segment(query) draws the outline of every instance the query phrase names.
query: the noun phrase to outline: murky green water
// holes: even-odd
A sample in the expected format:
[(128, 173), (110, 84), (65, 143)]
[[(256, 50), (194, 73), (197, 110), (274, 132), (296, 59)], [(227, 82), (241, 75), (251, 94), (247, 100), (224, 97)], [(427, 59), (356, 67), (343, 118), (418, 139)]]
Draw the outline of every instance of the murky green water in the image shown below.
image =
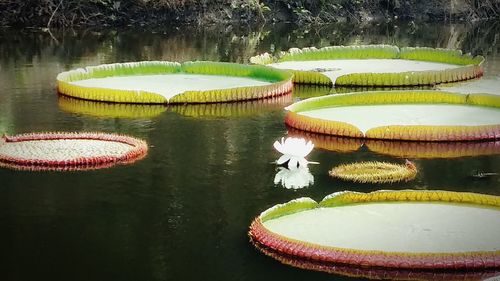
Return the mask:
[[(214, 60), (244, 62), (257, 52), (288, 49), (294, 47), (371, 43), (387, 43), (400, 45), (460, 48), (468, 52), (485, 55), (488, 61), (486, 68), (488, 76), (500, 76), (500, 26), (489, 23), (475, 26), (401, 23), (394, 25), (361, 26), (348, 24), (305, 29), (288, 25), (263, 28), (259, 30), (243, 28), (170, 29), (151, 31), (130, 30), (108, 31), (54, 31), (50, 33), (26, 30), (0, 30), (0, 133), (12, 134), (36, 131), (98, 131), (124, 133), (146, 139), (151, 147), (147, 158), (132, 165), (87, 172), (23, 172), (0, 169), (0, 266), (2, 280), (322, 280), (352, 280), (346, 277), (302, 270), (283, 265), (257, 252), (249, 242), (246, 233), (252, 219), (268, 207), (304, 195), (318, 200), (331, 193), (342, 190), (370, 191), (380, 189), (440, 189), (500, 195), (500, 177), (477, 179), (470, 177), (473, 171), (500, 172), (499, 154), (445, 159), (413, 159), (420, 169), (417, 179), (409, 183), (377, 186), (351, 184), (331, 179), (326, 172), (333, 166), (342, 163), (363, 160), (403, 161), (398, 157), (376, 153), (366, 145), (350, 152), (315, 149), (308, 159), (322, 163), (310, 167), (315, 183), (306, 189), (290, 190), (273, 183), (277, 170), (271, 162), (280, 157), (271, 144), (286, 134), (283, 107), (291, 98), (274, 102), (186, 107), (117, 108), (113, 107), (97, 110), (90, 105), (59, 99), (55, 91), (55, 77), (59, 72), (82, 66), (116, 62), (144, 60)], [(322, 94), (323, 88), (301, 88), (292, 99)], [(124, 118), (132, 109), (141, 113), (134, 118)], [(498, 153), (499, 142), (488, 144)], [(328, 140), (337, 149), (341, 145)]]

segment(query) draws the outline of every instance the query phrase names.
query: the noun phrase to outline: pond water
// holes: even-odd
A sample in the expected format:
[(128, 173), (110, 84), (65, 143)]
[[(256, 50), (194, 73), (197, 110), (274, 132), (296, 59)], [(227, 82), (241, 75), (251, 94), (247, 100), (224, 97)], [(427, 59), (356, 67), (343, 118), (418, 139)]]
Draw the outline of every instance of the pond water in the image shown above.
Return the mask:
[[(500, 26), (496, 23), (465, 25), (444, 23), (428, 24), (403, 22), (377, 25), (346, 24), (308, 28), (280, 25), (257, 28), (239, 27), (175, 28), (152, 30), (56, 30), (51, 33), (33, 30), (0, 30), (0, 133), (12, 134), (39, 131), (100, 131), (127, 134), (147, 140), (150, 145), (149, 156), (135, 164), (88, 172), (24, 172), (0, 169), (0, 267), (3, 280), (326, 280), (357, 280), (353, 278), (303, 270), (283, 265), (257, 251), (249, 242), (248, 227), (253, 218), (272, 205), (305, 196), (318, 200), (331, 193), (342, 190), (369, 191), (381, 189), (439, 189), (500, 195), (500, 176), (478, 179), (470, 176), (476, 171), (500, 173), (499, 142), (486, 144), (490, 149), (485, 155), (442, 159), (411, 158), (420, 169), (416, 179), (408, 183), (385, 185), (352, 184), (330, 178), (327, 171), (336, 165), (355, 161), (382, 160), (403, 163), (404, 159), (375, 152), (357, 142), (353, 149), (315, 149), (307, 159), (321, 163), (309, 166), (315, 182), (309, 187), (293, 190), (274, 183), (275, 174), (280, 171), (271, 163), (280, 156), (272, 147), (273, 142), (286, 135), (283, 107), (294, 100), (328, 93), (329, 89), (320, 87), (296, 87), (294, 95), (271, 101), (216, 105), (153, 107), (98, 104), (59, 98), (55, 90), (55, 77), (60, 72), (78, 67), (106, 63), (145, 60), (207, 60), (247, 62), (250, 56), (260, 52), (285, 50), (291, 47), (384, 43), (408, 46), (451, 47), (487, 57), (486, 76), (500, 77)], [(329, 144), (335, 148), (346, 146), (346, 139)]]

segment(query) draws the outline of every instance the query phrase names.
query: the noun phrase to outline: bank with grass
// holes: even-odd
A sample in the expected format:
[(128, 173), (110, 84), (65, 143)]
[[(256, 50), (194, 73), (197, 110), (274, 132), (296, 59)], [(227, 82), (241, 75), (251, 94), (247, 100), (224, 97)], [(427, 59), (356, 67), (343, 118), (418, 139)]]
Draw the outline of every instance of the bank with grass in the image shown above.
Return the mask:
[(425, 1), (413, 0), (378, 0), (374, 1), (362, 0), (321, 0), (317, 1), (305, 0), (205, 0), (201, 1), (189, 0), (28, 0), (24, 1), (10, 0), (0, 0), (0, 26), (34, 27), (119, 26), (141, 26), (165, 24), (178, 25), (187, 23), (196, 24), (274, 22), (321, 23), (344, 22), (390, 21), (396, 19), (407, 19), (423, 21), (471, 21), (500, 18), (500, 0), (429, 0)]

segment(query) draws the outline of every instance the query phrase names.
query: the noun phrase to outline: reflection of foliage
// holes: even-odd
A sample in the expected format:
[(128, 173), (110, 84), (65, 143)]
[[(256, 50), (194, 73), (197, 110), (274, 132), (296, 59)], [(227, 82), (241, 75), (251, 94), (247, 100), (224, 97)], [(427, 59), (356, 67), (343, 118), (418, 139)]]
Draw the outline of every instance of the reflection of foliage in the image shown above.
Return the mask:
[(51, 34), (47, 32), (16, 31), (8, 29), (0, 31), (0, 40), (9, 44), (0, 44), (0, 58), (3, 62), (16, 61), (23, 63), (32, 63), (35, 57), (45, 58), (52, 56), (67, 65), (70, 59), (76, 58), (87, 59), (95, 57), (94, 64), (129, 61), (148, 60), (163, 60), (184, 62), (190, 60), (209, 60), (239, 62), (246, 62), (255, 52), (255, 48), (268, 33), (258, 30), (251, 30), (214, 26), (205, 28), (186, 27), (181, 30), (173, 29), (145, 31), (137, 30), (117, 31), (113, 30), (101, 31), (73, 31), (53, 30)]
[(429, 90), (433, 89), (433, 87), (428, 85), (423, 85), (421, 86), (405, 86), (389, 87), (391, 86), (383, 87), (347, 87), (337, 86), (333, 88), (331, 93), (341, 94), (346, 93), (355, 92), (376, 91), (403, 91), (408, 90), (406, 91), (413, 90)]
[(87, 115), (103, 118), (145, 118), (147, 119), (156, 117), (168, 109), (162, 105), (151, 105), (129, 104), (109, 103), (89, 101), (62, 96), (60, 96), (58, 100), (59, 108), (66, 112)]
[(359, 150), (362, 146), (367, 148), (374, 153), (388, 155), (400, 158), (418, 158), (422, 159), (453, 158), (500, 154), (500, 141), (470, 142), (419, 142), (397, 141), (389, 141), (369, 139), (365, 140), (361, 139), (340, 137), (314, 133), (288, 128), (288, 135), (296, 137), (304, 138), (313, 142), (316, 148), (343, 153), (351, 153)]
[(332, 87), (328, 86), (316, 85), (294, 84), (293, 93), (294, 99), (303, 100), (309, 98), (323, 96), (330, 94), (341, 94), (355, 92), (377, 91), (392, 90), (401, 90), (399, 91), (408, 90), (430, 90), (433, 88), (430, 86), (425, 86), (391, 87), (346, 87), (338, 86)]
[(90, 31), (76, 32), (53, 31), (53, 36), (58, 39), (54, 40), (49, 33), (36, 31), (20, 31), (7, 29), (0, 31), (0, 40), (3, 42), (9, 42), (9, 44), (0, 44), (0, 58), (4, 63), (15, 62), (22, 64), (34, 64), (42, 62), (51, 58), (57, 58), (59, 62), (66, 65), (76, 57), (81, 58), (92, 56), (97, 52), (103, 57), (101, 50), (112, 49), (109, 47), (114, 45), (113, 38), (117, 32), (94, 32)]
[(311, 85), (295, 84), (293, 88), (293, 95), (295, 99), (297, 99), (301, 100), (313, 97), (317, 97), (326, 95), (330, 94), (332, 90), (334, 89), (329, 86), (317, 85)]
[[(35, 56), (42, 57), (54, 56), (68, 65), (70, 58), (87, 58), (98, 55), (99, 59), (94, 64), (102, 63), (158, 59), (183, 62), (189, 60), (216, 60), (236, 62), (247, 62), (249, 58), (255, 54), (271, 50), (277, 52), (294, 47), (298, 47), (363, 44), (391, 44), (402, 46), (452, 47), (476, 54), (485, 54), (494, 51), (494, 46), (498, 46), (495, 37), (500, 31), (500, 25), (487, 23), (468, 26), (457, 24), (442, 25), (400, 22), (395, 24), (361, 25), (346, 23), (318, 26), (295, 26), (277, 24), (263, 29), (257, 29), (215, 26), (201, 28), (187, 27), (181, 29), (159, 29), (145, 32), (140, 30), (106, 31), (52, 31), (55, 42), (48, 32), (16, 31), (7, 29), (0, 31), (0, 40), (9, 44), (0, 44), (0, 59), (4, 61), (20, 61), (24, 63), (32, 63)], [(459, 41), (449, 46), (454, 39), (457, 32), (464, 35), (458, 37)], [(414, 36), (407, 36), (410, 32)]]
[(499, 43), (500, 26), (500, 22), (496, 21), (477, 24), (470, 26), (462, 26), (457, 32), (462, 34), (463, 39), (461, 43), (463, 48), (467, 50), (472, 53), (487, 55), (498, 55), (500, 48), (499, 49), (500, 41)]
[(192, 104), (171, 105), (170, 107), (172, 111), (182, 115), (197, 118), (210, 118), (233, 117), (254, 116), (268, 112), (277, 111), (281, 111), (284, 107), (292, 102), (292, 94), (286, 94), (284, 95), (272, 98), (252, 100), (248, 101), (225, 103), (214, 103)]
[(500, 154), (500, 141), (472, 142), (403, 142), (393, 141), (367, 140), (365, 143), (366, 147), (372, 151), (377, 153), (390, 155), (402, 158), (453, 158), (470, 156), (491, 155)]
[(7, 132), (8, 132), (8, 125), (9, 125), (7, 120), (5, 119), (7, 118), (2, 118), (0, 115), (0, 135), (2, 135)]
[(482, 54), (487, 55), (483, 50), (491, 49), (498, 45), (495, 38), (500, 31), (500, 25), (494, 22), (482, 22), (471, 25), (457, 24), (442, 24), (438, 25), (431, 23), (407, 21), (372, 24), (364, 23), (360, 24), (347, 22), (324, 25), (304, 25), (290, 26), (290, 24), (277, 24), (272, 32), (263, 41), (259, 49), (259, 53), (270, 51), (277, 53), (293, 47), (301, 48), (314, 46), (318, 48), (333, 45), (390, 44), (402, 47), (411, 46), (421, 46), (462, 49), (465, 53), (470, 52), (474, 55)]

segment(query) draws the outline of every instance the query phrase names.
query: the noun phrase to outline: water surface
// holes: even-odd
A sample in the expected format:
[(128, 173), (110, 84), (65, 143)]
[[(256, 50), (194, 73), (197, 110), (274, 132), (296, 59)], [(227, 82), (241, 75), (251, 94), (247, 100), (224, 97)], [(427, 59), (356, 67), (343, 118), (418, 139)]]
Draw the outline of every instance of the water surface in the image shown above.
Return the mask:
[(354, 280), (347, 277), (302, 270), (283, 265), (261, 254), (248, 242), (247, 231), (252, 219), (270, 206), (303, 196), (319, 200), (331, 193), (342, 190), (371, 191), (379, 189), (439, 189), (500, 195), (500, 177), (477, 179), (470, 176), (476, 171), (500, 172), (500, 155), (488, 155), (441, 159), (412, 159), (421, 170), (416, 179), (409, 183), (386, 185), (365, 185), (347, 183), (329, 178), (328, 170), (338, 164), (356, 161), (383, 160), (403, 163), (403, 159), (373, 152), (363, 146), (352, 150), (315, 149), (308, 159), (322, 163), (310, 167), (315, 183), (305, 189), (289, 190), (273, 183), (277, 169), (270, 163), (280, 157), (271, 146), (274, 141), (286, 135), (283, 106), (297, 99), (328, 93), (329, 89), (318, 87), (297, 88), (296, 94), (273, 102), (214, 105), (155, 107), (113, 106), (64, 100), (55, 93), (55, 78), (57, 73), (78, 67), (107, 63), (144, 60), (208, 60), (246, 62), (250, 56), (260, 52), (285, 50), (291, 47), (321, 46), (347, 44), (384, 43), (409, 46), (450, 47), (487, 56), (486, 76), (500, 76), (500, 28), (494, 24), (475, 25), (398, 23), (360, 26), (347, 24), (309, 28), (294, 27), (290, 25), (256, 28), (215, 27), (145, 30), (73, 30), (45, 32), (30, 30), (0, 30), (0, 133), (12, 134), (39, 131), (98, 131), (128, 134), (148, 140), (150, 147), (148, 158), (131, 165), (86, 172), (23, 172), (0, 169), (0, 267), (3, 280), (327, 280)]

